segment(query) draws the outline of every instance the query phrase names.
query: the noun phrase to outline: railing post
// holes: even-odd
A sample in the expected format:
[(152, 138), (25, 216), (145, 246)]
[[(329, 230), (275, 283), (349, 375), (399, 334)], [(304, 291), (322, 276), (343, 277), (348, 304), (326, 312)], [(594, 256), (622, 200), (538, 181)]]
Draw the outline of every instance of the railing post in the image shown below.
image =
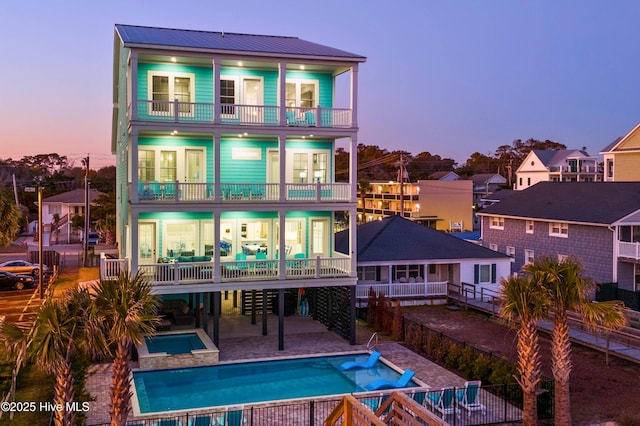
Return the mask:
[(320, 178), (316, 179), (316, 202), (320, 202), (321, 200), (321, 184), (319, 179)]
[(321, 110), (320, 105), (317, 105), (316, 110), (316, 121), (315, 126), (317, 127), (321, 127)]
[(177, 203), (179, 201), (180, 197), (179, 198), (180, 190), (179, 186), (180, 182), (176, 179), (175, 184), (174, 197), (174, 201)]
[(180, 281), (179, 265), (179, 261), (176, 260), (174, 263), (173, 271), (174, 277), (174, 281), (176, 285), (178, 285)]
[(177, 122), (179, 121), (179, 103), (178, 99), (174, 99), (174, 121)]
[(320, 272), (321, 267), (321, 263), (320, 256), (316, 256), (315, 269), (315, 278), (320, 278), (321, 274)]
[(309, 404), (309, 424), (310, 426), (314, 426), (315, 418), (314, 420), (315, 416), (314, 402), (312, 399)]

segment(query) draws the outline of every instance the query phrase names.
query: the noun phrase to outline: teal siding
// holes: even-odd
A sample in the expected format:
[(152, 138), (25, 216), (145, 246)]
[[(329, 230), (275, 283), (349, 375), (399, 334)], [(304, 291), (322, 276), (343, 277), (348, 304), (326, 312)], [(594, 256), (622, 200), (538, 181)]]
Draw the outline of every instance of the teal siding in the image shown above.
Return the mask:
[[(267, 148), (272, 148), (277, 147), (277, 142), (269, 143), (265, 143), (262, 141), (253, 141), (252, 140), (231, 140), (221, 141), (221, 147), (220, 151), (221, 159), (220, 174), (222, 182), (262, 183), (266, 181)], [(232, 160), (232, 147), (257, 148), (261, 148), (261, 160)]]
[(141, 212), (139, 215), (139, 220), (213, 220), (213, 214), (210, 212)]

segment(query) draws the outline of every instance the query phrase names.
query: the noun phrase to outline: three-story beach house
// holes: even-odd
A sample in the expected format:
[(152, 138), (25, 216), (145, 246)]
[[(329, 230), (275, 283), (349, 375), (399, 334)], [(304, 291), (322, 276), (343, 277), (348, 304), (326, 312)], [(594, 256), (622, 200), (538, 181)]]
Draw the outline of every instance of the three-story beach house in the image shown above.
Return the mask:
[[(183, 310), (218, 343), (219, 316), (230, 299), (237, 312), (253, 316), (260, 312), (266, 322), (268, 310), (279, 313), (279, 349), (283, 349), (283, 315), (296, 311), (301, 296), (308, 300), (311, 314), (355, 342), (354, 302), (356, 279), (355, 249), (358, 69), (365, 57), (293, 37), (255, 35), (122, 25), (115, 25), (112, 148), (117, 160), (117, 237), (120, 259), (102, 259), (102, 278), (112, 277), (124, 269), (142, 273), (152, 282), (154, 291), (166, 300), (184, 300)], [(351, 154), (349, 182), (336, 182), (334, 154), (337, 142), (347, 146)], [(334, 250), (334, 226), (345, 217), (352, 232), (350, 255)]]

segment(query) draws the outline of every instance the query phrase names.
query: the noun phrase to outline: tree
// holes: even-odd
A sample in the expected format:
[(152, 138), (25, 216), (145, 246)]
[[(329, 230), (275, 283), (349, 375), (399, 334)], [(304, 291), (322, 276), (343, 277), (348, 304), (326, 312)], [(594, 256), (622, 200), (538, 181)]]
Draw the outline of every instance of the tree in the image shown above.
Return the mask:
[(107, 244), (113, 244), (116, 227), (116, 210), (115, 206), (116, 202), (115, 196), (115, 192), (110, 192), (99, 196), (95, 199), (91, 209), (91, 214), (96, 230), (102, 233)]
[(560, 261), (550, 256), (543, 256), (538, 258), (532, 263), (525, 266), (524, 271), (530, 275), (545, 288), (553, 309), (552, 352), (552, 368), (555, 384), (555, 425), (566, 426), (571, 425), (570, 397), (569, 379), (572, 368), (571, 347), (569, 336), (569, 313), (574, 310), (589, 327), (594, 328), (600, 325), (612, 330), (623, 327), (626, 323), (626, 318), (623, 313), (621, 302), (615, 301), (593, 303), (588, 296), (596, 289), (592, 280), (582, 275), (582, 267), (577, 259), (570, 257)]
[(142, 342), (145, 335), (155, 332), (155, 325), (159, 319), (157, 315), (159, 301), (151, 292), (151, 284), (139, 273), (132, 277), (129, 273), (123, 273), (115, 280), (102, 280), (95, 289), (95, 312), (92, 320), (93, 328), (92, 334), (98, 342), (101, 335), (105, 337), (108, 346), (107, 355), (113, 356), (111, 396), (110, 408), (111, 426), (125, 426), (129, 411), (131, 395), (130, 388), (130, 368), (129, 364), (132, 347)]
[(16, 206), (14, 201), (5, 193), (0, 193), (0, 246), (8, 246), (14, 241), (20, 229), (21, 213), (20, 209)]
[(536, 329), (536, 322), (546, 316), (546, 312), (549, 302), (542, 286), (531, 277), (516, 277), (512, 276), (507, 279), (502, 279), (501, 284), (504, 302), (501, 308), (501, 316), (511, 322), (519, 322), (519, 328), (517, 332), (517, 351), (518, 355), (517, 368), (520, 376), (516, 378), (523, 391), (523, 426), (537, 425), (537, 405), (536, 392), (541, 376), (541, 365), (539, 349), (539, 339)]
[(55, 244), (59, 243), (59, 233), (60, 219), (60, 214), (58, 213), (54, 213), (53, 216), (51, 227), (51, 235), (56, 237), (55, 238)]

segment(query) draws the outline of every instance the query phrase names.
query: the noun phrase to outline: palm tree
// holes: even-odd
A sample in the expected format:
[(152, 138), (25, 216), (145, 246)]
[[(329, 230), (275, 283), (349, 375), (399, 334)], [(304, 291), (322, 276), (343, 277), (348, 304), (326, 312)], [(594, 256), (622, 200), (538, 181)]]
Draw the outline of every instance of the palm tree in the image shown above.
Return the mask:
[(60, 214), (57, 213), (53, 214), (53, 215), (51, 227), (51, 232), (52, 236), (55, 236), (55, 240), (56, 244), (59, 243), (59, 234), (60, 230), (59, 229), (60, 223), (61, 217), (60, 219)]
[(555, 407), (555, 425), (566, 426), (571, 425), (570, 399), (569, 377), (572, 369), (571, 346), (569, 338), (569, 311), (575, 311), (587, 326), (594, 329), (598, 326), (602, 326), (608, 329), (615, 329), (623, 327), (626, 323), (626, 318), (622, 311), (622, 304), (617, 301), (595, 303), (590, 300), (589, 296), (595, 289), (595, 283), (582, 275), (582, 266), (577, 259), (570, 257), (560, 261), (550, 256), (542, 256), (532, 263), (525, 266), (524, 271), (534, 277), (540, 277), (539, 282), (545, 287), (551, 302), (554, 314), (553, 319), (552, 342), (552, 369), (555, 385), (554, 403)]
[(7, 246), (14, 241), (20, 229), (21, 214), (20, 210), (9, 196), (2, 193), (0, 193), (0, 246)]
[(519, 322), (520, 326), (517, 332), (517, 351), (518, 355), (517, 368), (520, 376), (516, 378), (523, 391), (523, 426), (537, 425), (537, 405), (536, 392), (541, 376), (541, 365), (539, 349), (539, 340), (536, 330), (536, 322), (545, 317), (548, 301), (543, 289), (538, 282), (529, 277), (510, 277), (501, 281), (502, 293), (504, 297), (504, 302), (501, 308), (501, 316), (511, 322)]
[[(131, 395), (130, 388), (130, 368), (129, 363), (132, 347), (142, 342), (145, 335), (155, 332), (155, 325), (159, 319), (157, 315), (159, 301), (151, 292), (151, 284), (139, 273), (133, 277), (128, 273), (123, 273), (115, 280), (105, 280), (100, 282), (96, 288), (94, 301), (95, 309), (92, 322), (94, 326), (92, 333), (98, 333), (105, 337), (112, 349), (106, 351), (113, 356), (111, 396), (110, 408), (111, 422), (113, 426), (125, 425), (129, 411)], [(100, 336), (94, 336), (96, 342)]]

